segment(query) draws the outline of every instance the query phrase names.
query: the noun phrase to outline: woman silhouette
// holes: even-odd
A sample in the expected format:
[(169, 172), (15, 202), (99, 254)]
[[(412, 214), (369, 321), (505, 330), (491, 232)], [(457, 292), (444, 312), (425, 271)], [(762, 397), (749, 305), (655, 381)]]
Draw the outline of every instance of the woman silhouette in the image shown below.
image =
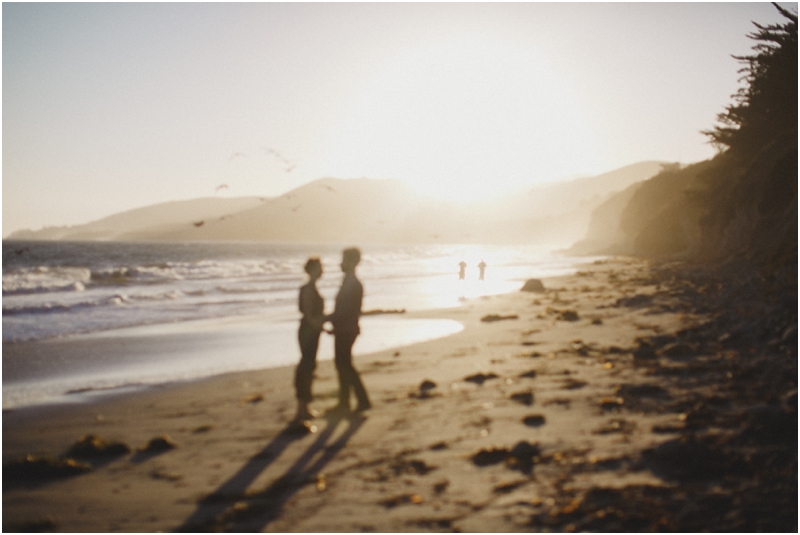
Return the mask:
[(308, 407), (312, 399), (311, 388), (313, 373), (316, 367), (316, 358), (324, 317), (324, 301), (316, 287), (316, 282), (321, 276), (323, 272), (321, 263), (318, 258), (310, 258), (305, 265), (305, 270), (309, 277), (308, 282), (300, 288), (299, 297), (299, 309), (303, 316), (301, 320), (298, 335), (301, 352), (301, 359), (297, 367), (295, 377), (295, 385), (298, 402), (298, 409), (295, 420), (306, 420), (314, 417)]

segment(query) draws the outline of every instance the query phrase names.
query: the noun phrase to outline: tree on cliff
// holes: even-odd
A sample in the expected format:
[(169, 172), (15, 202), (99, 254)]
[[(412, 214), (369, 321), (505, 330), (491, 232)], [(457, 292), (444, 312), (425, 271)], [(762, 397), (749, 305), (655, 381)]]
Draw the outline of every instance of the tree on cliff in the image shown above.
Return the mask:
[[(797, 90), (797, 14), (775, 5), (787, 22), (770, 25), (755, 24), (757, 31), (748, 36), (756, 41), (750, 56), (735, 57), (745, 65), (741, 70), (745, 84), (733, 97), (733, 101), (718, 117), (719, 125), (705, 133), (721, 152), (709, 160), (678, 169), (669, 169), (637, 186), (635, 192), (628, 192), (629, 201), (619, 212), (615, 243), (606, 245), (612, 252), (646, 256), (667, 256), (681, 254), (693, 260), (719, 262), (742, 259), (760, 266), (767, 272), (788, 274), (789, 280), (797, 280)], [(602, 224), (609, 225), (607, 214)]]
[(797, 103), (798, 95), (797, 91), (798, 71), (797, 15), (773, 4), (789, 22), (765, 26), (754, 23), (758, 31), (748, 36), (758, 42), (749, 56), (733, 56), (745, 65), (740, 71), (744, 75), (741, 80), (747, 84), (731, 97), (735, 101), (717, 116), (721, 124), (704, 133), (711, 138), (711, 142), (721, 150), (731, 149), (751, 155), (759, 151), (775, 137), (797, 129), (798, 108)]

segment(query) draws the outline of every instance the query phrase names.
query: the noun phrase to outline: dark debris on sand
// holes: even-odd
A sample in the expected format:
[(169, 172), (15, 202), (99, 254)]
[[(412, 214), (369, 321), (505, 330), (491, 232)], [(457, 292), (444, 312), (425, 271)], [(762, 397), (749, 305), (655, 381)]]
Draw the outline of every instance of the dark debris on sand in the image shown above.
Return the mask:
[(486, 466), (503, 463), (510, 469), (517, 470), (527, 473), (531, 473), (535, 460), (542, 453), (538, 444), (532, 444), (526, 441), (520, 441), (512, 448), (496, 448), (482, 449), (473, 455), (471, 459), (474, 464), (481, 467)]
[(72, 446), (66, 451), (65, 456), (83, 460), (99, 460), (118, 457), (127, 454), (131, 452), (131, 448), (124, 443), (111, 441), (99, 436), (90, 434), (82, 437)]
[(154, 454), (163, 453), (179, 447), (168, 435), (163, 435), (152, 438), (149, 442), (138, 449), (139, 453)]
[(48, 515), (46, 517), (39, 519), (22, 523), (12, 523), (3, 526), (3, 531), (7, 532), (26, 533), (33, 533), (56, 532), (58, 527), (54, 521)]
[(410, 398), (424, 399), (428, 399), (441, 396), (441, 393), (436, 393), (433, 391), (437, 388), (437, 384), (435, 382), (426, 379), (419, 385), (418, 391), (412, 392), (409, 395)]
[(83, 436), (62, 455), (57, 457), (50, 455), (37, 455), (31, 454), (6, 464), (3, 468), (3, 489), (9, 489), (20, 487), (34, 487), (48, 483), (54, 480), (76, 476), (90, 472), (94, 468), (102, 465), (131, 452), (131, 448), (124, 443), (111, 441), (92, 434)]
[(471, 382), (476, 384), (481, 385), (488, 380), (500, 378), (497, 374), (491, 373), (486, 374), (482, 373), (477, 373), (479, 374), (474, 374), (464, 378), (464, 381)]
[(92, 467), (87, 463), (68, 458), (57, 458), (45, 455), (27, 455), (26, 457), (10, 462), (3, 467), (3, 488), (7, 489), (19, 486), (36, 486), (52, 480), (80, 475), (91, 471)]
[(503, 315), (491, 314), (482, 317), (481, 320), (483, 322), (493, 322), (507, 320), (515, 320), (519, 318), (519, 316), (515, 314), (509, 315)]
[(511, 394), (509, 397), (511, 400), (524, 405), (529, 406), (533, 405), (534, 401), (534, 394), (529, 390), (525, 391)]
[[(654, 267), (650, 277), (635, 282), (658, 287), (654, 296), (638, 296), (618, 302), (617, 306), (637, 307), (706, 316), (707, 322), (669, 335), (660, 335), (640, 339), (634, 351), (634, 364), (655, 380), (651, 382), (621, 385), (612, 397), (601, 399), (601, 408), (615, 416), (595, 433), (625, 433), (630, 426), (623, 416), (626, 411), (675, 414), (680, 424), (652, 430), (672, 433), (678, 436), (623, 462), (629, 470), (648, 470), (663, 480), (663, 486), (640, 485), (582, 490), (563, 484), (545, 501), (533, 505), (528, 528), (535, 531), (629, 532), (633, 531), (798, 532), (797, 460), (798, 434), (797, 393), (797, 285), (790, 277), (781, 279), (732, 265), (711, 269)], [(563, 482), (601, 463), (567, 463), (558, 465)]]

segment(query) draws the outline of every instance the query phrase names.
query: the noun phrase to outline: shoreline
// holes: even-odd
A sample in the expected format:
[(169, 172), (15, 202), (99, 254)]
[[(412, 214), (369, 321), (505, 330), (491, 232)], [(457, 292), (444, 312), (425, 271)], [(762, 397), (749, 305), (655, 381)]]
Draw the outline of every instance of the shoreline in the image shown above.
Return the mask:
[[(4, 343), (4, 411), (21, 409), (27, 406), (82, 402), (78, 394), (107, 393), (104, 397), (115, 395), (115, 391), (136, 388), (146, 389), (166, 384), (197, 380), (223, 374), (295, 365), (299, 357), (296, 340), (296, 321), (270, 321), (268, 314), (247, 315), (133, 327), (61, 338), (10, 344)], [(398, 348), (458, 332), (462, 327), (438, 314), (429, 319), (424, 310), (400, 315), (371, 315), (361, 321), (367, 325), (367, 335), (357, 342), (356, 349), (370, 353), (389, 348)], [(34, 376), (49, 373), (48, 363), (57, 360), (71, 362), (72, 376)], [(321, 339), (319, 360), (333, 359), (332, 337), (325, 336)], [(10, 363), (15, 359), (23, 361), (29, 375), (24, 380), (16, 377), (23, 372)], [(215, 362), (216, 352), (225, 353), (227, 363)], [(98, 363), (106, 367), (98, 369)], [(34, 393), (26, 392), (33, 387)]]
[[(296, 433), (289, 424), (296, 408), (292, 383), (293, 367), (233, 373), (80, 406), (63, 407), (32, 419), (10, 410), (3, 418), (3, 529), (71, 531), (246, 531), (313, 532), (484, 531), (797, 531), (796, 311), (784, 313), (754, 288), (750, 293), (717, 285), (712, 272), (706, 281), (631, 258), (592, 263), (574, 275), (545, 280), (546, 293), (519, 292), (483, 298), (446, 312), (465, 329), (448, 337), (369, 354), (353, 358), (374, 404), (362, 417), (313, 419), (313, 433)], [(129, 446), (129, 453), (82, 458), (92, 466), (88, 472), (66, 477), (34, 471), (32, 463), (14, 463), (27, 455), (57, 459), (87, 433)], [(311, 408), (321, 413), (336, 404), (337, 380), (332, 361), (318, 363)], [(729, 300), (761, 303), (760, 315), (741, 320)], [(138, 451), (156, 437), (168, 437), (173, 449)], [(777, 342), (764, 344), (759, 329), (778, 329)], [(755, 446), (766, 455), (745, 457)], [(794, 437), (782, 432), (794, 423)]]

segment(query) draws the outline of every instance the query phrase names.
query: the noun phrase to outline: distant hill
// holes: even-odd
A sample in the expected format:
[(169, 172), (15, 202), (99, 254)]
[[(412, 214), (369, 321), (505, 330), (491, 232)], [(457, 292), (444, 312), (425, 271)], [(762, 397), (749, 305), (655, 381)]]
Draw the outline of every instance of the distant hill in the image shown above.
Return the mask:
[(215, 218), (222, 218), (258, 205), (267, 199), (255, 197), (241, 198), (204, 198), (182, 201), (171, 201), (121, 212), (86, 224), (60, 227), (46, 227), (38, 231), (23, 230), (12, 233), (7, 239), (27, 240), (118, 241), (134, 240), (139, 236), (150, 233), (157, 234), (171, 228), (178, 228), (194, 222)]
[(83, 225), (14, 232), (8, 239), (155, 241), (217, 241), (443, 243), (534, 243), (546, 245), (567, 245), (585, 234), (592, 211), (616, 192), (656, 174), (663, 166), (658, 162), (642, 162), (600, 175), (538, 186), (525, 193), (490, 202), (463, 205), (421, 197), (398, 180), (322, 178), (275, 198), (213, 198), (168, 202), (127, 211)]
[[(656, 161), (646, 161), (633, 164), (599, 175), (579, 178), (568, 181), (543, 184), (537, 186), (528, 191), (526, 195), (518, 195), (505, 199), (501, 203), (506, 209), (535, 211), (538, 215), (549, 216), (567, 213), (579, 207), (598, 206), (613, 194), (622, 191), (632, 185), (653, 177), (661, 171), (665, 163)], [(587, 220), (590, 214), (586, 214)]]
[(623, 167), (610, 172), (595, 176), (585, 177), (563, 182), (545, 184), (534, 187), (525, 194), (505, 198), (492, 204), (488, 211), (496, 213), (516, 214), (518, 218), (525, 214), (527, 221), (543, 234), (540, 238), (553, 245), (566, 246), (585, 237), (594, 210), (606, 202), (615, 195), (658, 174), (667, 163), (655, 161), (645, 161)]

